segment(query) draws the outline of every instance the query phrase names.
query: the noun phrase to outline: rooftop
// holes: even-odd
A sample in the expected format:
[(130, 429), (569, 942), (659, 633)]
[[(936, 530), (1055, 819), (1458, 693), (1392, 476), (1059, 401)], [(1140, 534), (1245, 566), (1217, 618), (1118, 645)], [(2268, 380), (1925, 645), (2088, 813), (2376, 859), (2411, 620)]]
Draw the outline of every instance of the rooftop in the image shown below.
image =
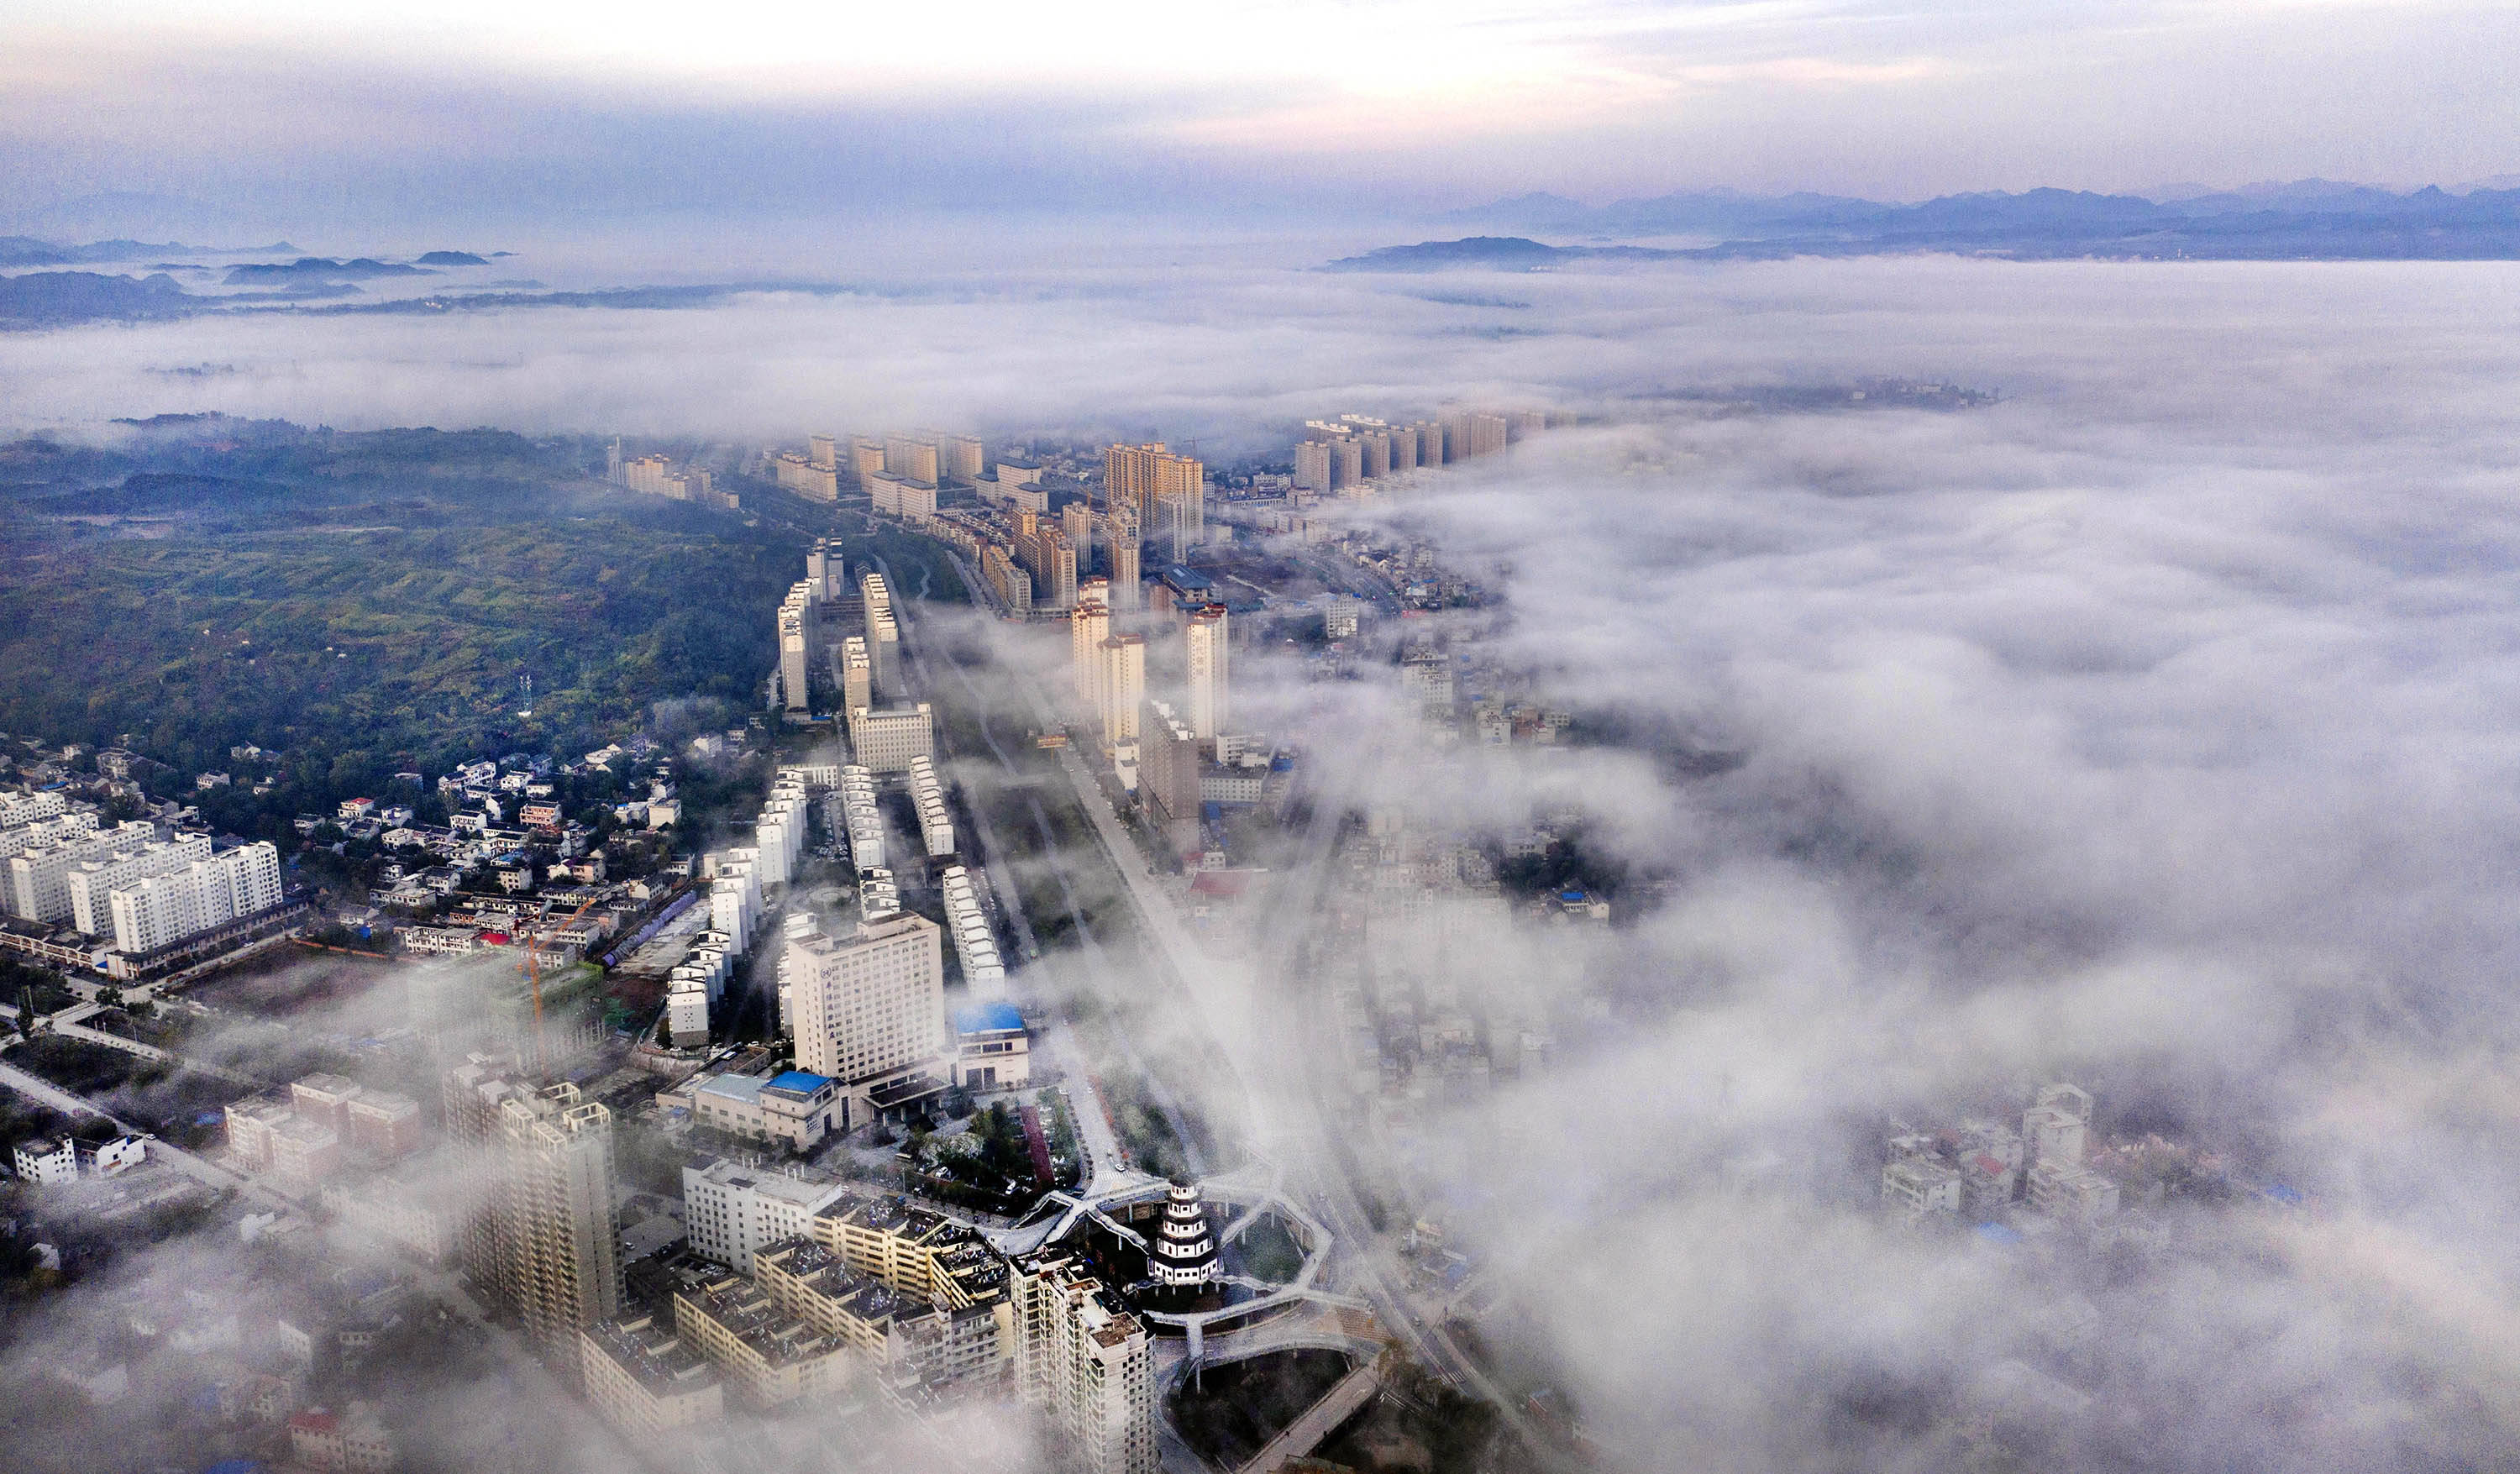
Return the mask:
[(957, 1010), (953, 1020), (956, 1031), (962, 1034), (1021, 1031), (1025, 1026), (1020, 1010), (1011, 1003), (1000, 1001), (972, 1005)]

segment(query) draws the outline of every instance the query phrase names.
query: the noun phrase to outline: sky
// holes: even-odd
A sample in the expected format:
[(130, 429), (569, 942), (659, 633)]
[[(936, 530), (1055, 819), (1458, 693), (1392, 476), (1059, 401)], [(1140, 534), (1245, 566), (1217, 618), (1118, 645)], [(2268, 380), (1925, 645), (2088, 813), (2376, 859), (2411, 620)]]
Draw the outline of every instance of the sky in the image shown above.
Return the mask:
[(39, 228), (230, 229), (440, 223), (592, 228), (684, 216), (785, 222), (897, 212), (1402, 217), (1539, 189), (1594, 200), (1720, 187), (1766, 193), (1809, 189), (1893, 199), (2043, 185), (2116, 190), (2318, 176), (2405, 185), (2473, 181), (2511, 172), (2520, 110), (2507, 85), (2520, 46), (2497, 6), (2445, 0), (2249, 0), (2233, 4), (1892, 5), (1880, 0), (1743, 0), (1739, 3), (1432, 3), (848, 7), (453, 3), (420, 8), (16, 0), (0, 72), (0, 216)]

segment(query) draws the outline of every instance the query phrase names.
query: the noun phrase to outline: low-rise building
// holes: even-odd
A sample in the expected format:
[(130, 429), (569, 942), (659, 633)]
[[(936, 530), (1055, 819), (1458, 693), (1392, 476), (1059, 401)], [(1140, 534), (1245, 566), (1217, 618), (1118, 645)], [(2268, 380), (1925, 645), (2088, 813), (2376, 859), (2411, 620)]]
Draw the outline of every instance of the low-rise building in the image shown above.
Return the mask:
[(1029, 1033), (1019, 1010), (1011, 1003), (1002, 1001), (973, 1005), (956, 1011), (953, 1021), (956, 1039), (955, 1083), (969, 1093), (979, 1094), (1018, 1088), (1029, 1084)]
[(838, 1082), (825, 1076), (792, 1069), (774, 1076), (720, 1075), (699, 1083), (694, 1090), (693, 1117), (697, 1123), (734, 1135), (786, 1143), (800, 1151), (810, 1149), (832, 1131), (837, 1116)]
[(600, 1322), (581, 1331), (581, 1378), (588, 1400), (622, 1433), (642, 1442), (674, 1430), (718, 1421), (724, 1414), (723, 1382), (711, 1362), (686, 1344), (678, 1332), (649, 1316)]
[(23, 1182), (38, 1185), (55, 1185), (75, 1181), (78, 1174), (78, 1163), (75, 1145), (68, 1137), (37, 1139), (20, 1142), (15, 1148), (14, 1163), (17, 1176)]

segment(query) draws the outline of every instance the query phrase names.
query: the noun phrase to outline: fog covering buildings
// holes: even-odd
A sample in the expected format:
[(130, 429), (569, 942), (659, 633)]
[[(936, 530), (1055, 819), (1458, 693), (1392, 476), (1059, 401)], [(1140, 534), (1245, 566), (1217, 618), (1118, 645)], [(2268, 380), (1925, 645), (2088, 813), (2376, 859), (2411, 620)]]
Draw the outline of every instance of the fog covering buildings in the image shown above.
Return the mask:
[[(1359, 661), (1356, 681), (1282, 679), (1238, 649), (1234, 706), (1304, 735), (1371, 850), (1328, 881), (1366, 899), (1325, 958), (1373, 962), (1362, 984), (1324, 968), (1329, 1014), (1358, 1048), (1301, 1041), (1397, 1122), (1393, 1188), (1445, 1204), (1441, 1235), (1526, 1308), (1518, 1332), (1559, 1368), (1601, 1448), (1711, 1468), (1946, 1466), (1979, 1431), (2051, 1418), (2050, 1466), (2180, 1468), (2486, 1466), (2513, 1442), (2503, 1243), (2515, 1175), (2506, 1139), (2509, 783), (2505, 484), (2511, 313), (2463, 268), (1980, 263), (1926, 259), (1478, 280), (1473, 292), (1528, 307), (1428, 302), (1463, 283), (1304, 282), (1321, 310), (1270, 374), (1415, 384), (1406, 423), (1474, 384), (1571, 383), (1589, 421), (1340, 513), (1481, 567), (1512, 618), (1446, 623), (1423, 660)], [(1012, 309), (988, 350), (1001, 368), (1056, 337), (1065, 395), (1137, 405), (1148, 341), (1173, 346), (1165, 411), (1248, 402), (1193, 340), (1241, 309), (1157, 287), (1104, 360), (1066, 304)], [(292, 388), (249, 366), (202, 390), (143, 372), (173, 361), (154, 328), (82, 338), (84, 383), (151, 385), (112, 408), (141, 415), (199, 391), (319, 409), (380, 358), (338, 318), (289, 325), (313, 371)], [(2081, 1167), (2120, 1188), (2031, 1195), (2032, 1139), (2005, 1158), (2044, 1086), (2089, 1091)], [(1531, 701), (1579, 716), (1552, 746), (1470, 741), (1483, 660), (1537, 672)], [(559, 412), (527, 377), (438, 365), (411, 370), (412, 423), (477, 410), (493, 381), (522, 416)], [(869, 326), (864, 303), (725, 307), (748, 359)], [(1969, 413), (1881, 408), (1859, 380), (1884, 372), (2002, 386), (2003, 401)], [(621, 391), (711, 414), (707, 347), (677, 327), (670, 385)], [(583, 323), (464, 320), (496, 343), (585, 343)], [(1231, 1042), (1249, 1015), (1228, 980), (1197, 997)], [(1895, 1174), (1931, 1215), (1911, 1224), (1883, 1195)], [(1420, 624), (1377, 603), (1357, 639)], [(1893, 1139), (1929, 1139), (1904, 1172)]]

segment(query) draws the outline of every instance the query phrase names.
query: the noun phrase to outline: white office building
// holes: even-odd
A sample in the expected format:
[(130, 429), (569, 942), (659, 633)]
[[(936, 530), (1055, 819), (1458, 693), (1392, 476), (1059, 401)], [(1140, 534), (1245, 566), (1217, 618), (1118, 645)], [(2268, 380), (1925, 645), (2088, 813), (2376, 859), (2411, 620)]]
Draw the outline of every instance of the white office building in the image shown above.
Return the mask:
[(841, 1082), (844, 1097), (837, 1129), (845, 1133), (893, 1103), (886, 1088), (923, 1074), (944, 1074), (949, 1053), (944, 1006), (941, 938), (937, 925), (917, 915), (900, 915), (879, 922), (863, 923), (849, 937), (807, 936), (789, 942), (788, 984), (797, 1067)]

